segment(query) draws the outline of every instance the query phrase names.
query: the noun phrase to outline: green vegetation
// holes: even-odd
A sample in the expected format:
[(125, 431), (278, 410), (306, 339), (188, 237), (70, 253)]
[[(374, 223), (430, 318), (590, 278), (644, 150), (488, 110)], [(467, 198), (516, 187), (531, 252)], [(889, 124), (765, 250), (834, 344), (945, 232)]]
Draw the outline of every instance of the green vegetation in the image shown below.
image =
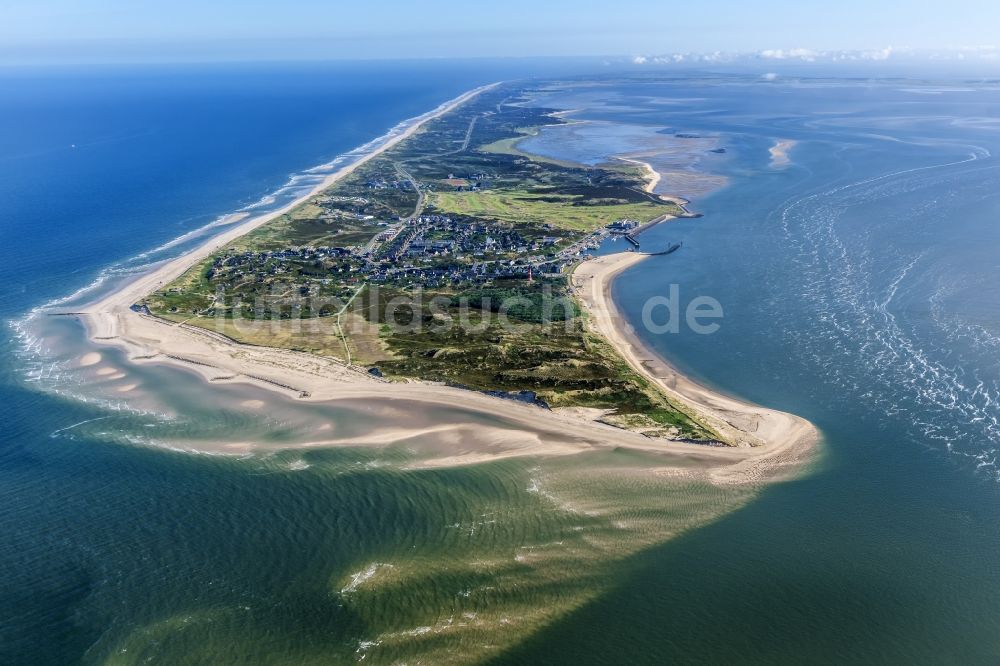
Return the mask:
[(585, 317), (569, 291), (567, 273), (588, 248), (606, 235), (608, 224), (625, 218), (640, 223), (666, 215), (684, 215), (683, 209), (644, 191), (641, 171), (630, 165), (587, 166), (537, 158), (518, 151), (516, 141), (544, 126), (564, 122), (548, 110), (525, 105), (527, 91), (502, 86), (425, 125), (410, 138), (368, 162), (318, 196), (238, 240), (145, 301), (154, 314), (216, 330), (242, 342), (302, 350), (378, 367), (387, 377), (430, 379), (479, 390), (510, 392), (532, 391), (550, 407), (585, 407), (605, 410), (604, 421), (653, 436), (710, 440), (715, 435), (630, 368), (608, 343), (588, 331)]
[(609, 220), (626, 218), (647, 221), (666, 213), (665, 206), (648, 201), (630, 202), (626, 199), (609, 197), (605, 199), (589, 198), (583, 194), (566, 194), (544, 191), (499, 190), (495, 191), (436, 193), (432, 199), (433, 208), (437, 211), (515, 223), (547, 224), (560, 229), (585, 232), (593, 231), (607, 224)]
[[(609, 423), (658, 435), (711, 440), (712, 433), (698, 424), (647, 381), (635, 373), (604, 339), (589, 332), (576, 304), (568, 299), (546, 310), (540, 287), (530, 291), (523, 286), (474, 291), (463, 296), (473, 308), (468, 313), (465, 325), (457, 325), (463, 316), (457, 296), (423, 294), (422, 304), (406, 307), (406, 316), (396, 321), (400, 330), (411, 326), (416, 318), (422, 323), (418, 331), (396, 330), (385, 320), (378, 322), (383, 325), (390, 357), (377, 366), (389, 375), (415, 377), (485, 390), (512, 392), (530, 390), (551, 407), (583, 406), (616, 412), (602, 419)], [(377, 312), (386, 313), (385, 303), (401, 294), (383, 291), (378, 294), (382, 300)], [(497, 304), (513, 302), (518, 305), (505, 309), (506, 323), (497, 313)], [(430, 305), (438, 297), (438, 308)], [(628, 415), (628, 421), (614, 417)]]

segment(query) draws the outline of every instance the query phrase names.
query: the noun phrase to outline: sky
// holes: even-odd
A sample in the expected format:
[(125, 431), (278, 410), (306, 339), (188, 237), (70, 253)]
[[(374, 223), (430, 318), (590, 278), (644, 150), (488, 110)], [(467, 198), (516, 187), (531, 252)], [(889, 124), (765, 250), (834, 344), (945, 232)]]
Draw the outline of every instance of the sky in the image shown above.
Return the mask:
[(960, 49), (972, 55), (991, 51), (1000, 38), (1000, 2), (994, 0), (632, 0), (628, 2), (581, 0), (467, 0), (349, 1), (325, 0), (3, 0), (0, 4), (0, 63), (338, 59), (529, 56), (646, 56), (645, 63), (669, 54), (730, 52), (796, 55), (849, 51), (865, 52)]

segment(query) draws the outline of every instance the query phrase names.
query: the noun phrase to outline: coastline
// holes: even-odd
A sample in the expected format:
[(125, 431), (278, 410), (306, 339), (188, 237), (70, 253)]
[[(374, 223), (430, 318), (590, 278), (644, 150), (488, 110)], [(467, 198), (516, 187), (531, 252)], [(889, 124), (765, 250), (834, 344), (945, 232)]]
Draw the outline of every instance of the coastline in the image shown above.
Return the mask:
[(654, 382), (665, 392), (718, 432), (737, 448), (758, 451), (740, 464), (713, 474), (716, 480), (741, 478), (783, 477), (806, 461), (821, 435), (811, 422), (789, 413), (767, 408), (724, 395), (700, 384), (683, 374), (643, 344), (634, 330), (622, 316), (611, 296), (611, 288), (615, 278), (627, 269), (649, 257), (640, 253), (623, 252), (594, 258), (578, 265), (572, 276), (575, 294), (586, 308), (592, 329), (610, 342), (635, 371)]
[[(405, 130), (330, 176), (305, 195), (281, 209), (240, 223), (187, 253), (127, 283), (81, 312), (91, 342), (124, 348), (131, 363), (166, 363), (192, 370), (211, 383), (247, 383), (302, 400), (319, 402), (350, 398), (408, 400), (469, 408), (504, 418), (526, 431), (505, 430), (503, 450), (486, 452), (462, 452), (427, 463), (432, 466), (467, 464), (514, 455), (561, 455), (603, 448), (625, 447), (703, 462), (713, 482), (753, 483), (776, 475), (801, 462), (818, 436), (811, 424), (793, 416), (742, 403), (700, 387), (667, 366), (651, 365), (633, 334), (617, 325), (618, 315), (608, 290), (613, 277), (644, 256), (636, 254), (614, 255), (582, 264), (573, 275), (573, 281), (589, 278), (594, 293), (583, 299), (598, 332), (608, 339), (631, 365), (712, 426), (735, 447), (710, 447), (666, 440), (655, 440), (569, 412), (552, 411), (429, 382), (387, 382), (336, 360), (292, 350), (244, 345), (209, 331), (134, 312), (129, 307), (149, 293), (175, 279), (225, 245), (285, 213), (354, 171), (359, 166), (414, 134), (425, 122), (441, 116), (496, 84), (474, 89), (414, 120)], [(335, 446), (343, 443), (330, 439), (307, 446)], [(646, 190), (653, 190), (658, 182), (651, 178)], [(544, 441), (543, 433), (552, 433), (551, 441)], [(658, 176), (649, 164), (642, 163), (654, 176)]]
[[(657, 187), (662, 178), (661, 174), (652, 168), (651, 164), (645, 161), (630, 157), (618, 156), (617, 159), (624, 162), (636, 165), (641, 167), (645, 173), (646, 177), (646, 184), (643, 190), (654, 195)], [(668, 200), (674, 200), (673, 198)]]
[(102, 330), (101, 336), (113, 335), (115, 314), (119, 314), (122, 307), (127, 308), (160, 286), (180, 277), (187, 270), (234, 240), (287, 213), (350, 174), (365, 163), (411, 136), (427, 122), (447, 113), (487, 90), (500, 84), (494, 83), (473, 89), (441, 105), (431, 112), (410, 120), (406, 129), (356, 160), (326, 177), (310, 191), (279, 209), (244, 221), (232, 222), (235, 226), (223, 233), (216, 235), (192, 250), (121, 286), (117, 291), (86, 307), (84, 313), (97, 330)]
[(657, 193), (656, 189), (662, 179), (662, 175), (652, 167), (650, 163), (636, 158), (619, 156), (615, 159), (639, 166), (642, 168), (646, 175), (646, 185), (643, 190), (650, 194), (654, 194), (660, 199), (667, 202), (675, 203), (686, 210), (686, 206), (690, 204), (690, 201), (682, 197)]

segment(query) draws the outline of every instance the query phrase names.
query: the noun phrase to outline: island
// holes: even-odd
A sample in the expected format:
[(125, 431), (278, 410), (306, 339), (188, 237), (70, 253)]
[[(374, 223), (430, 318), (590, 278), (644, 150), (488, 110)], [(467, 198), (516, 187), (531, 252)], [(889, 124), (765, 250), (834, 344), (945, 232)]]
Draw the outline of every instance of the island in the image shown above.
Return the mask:
[[(613, 277), (645, 256), (637, 236), (652, 225), (691, 215), (684, 200), (655, 193), (658, 174), (645, 162), (622, 158), (591, 166), (553, 159), (523, 151), (521, 141), (549, 126), (570, 122), (561, 112), (531, 103), (539, 84), (504, 83), (476, 89), (411, 122), (316, 187), (312, 193), (274, 213), (238, 222), (200, 247), (130, 283), (87, 311), (92, 340), (128, 347), (133, 361), (174, 363), (188, 367), (212, 382), (247, 381), (306, 400), (387, 397), (460, 405), (572, 438), (573, 446), (517, 442), (502, 455), (551, 454), (619, 446), (678, 452), (699, 444), (704, 455), (729, 448), (757, 452), (717, 457), (716, 477), (759, 478), (758, 468), (791, 469), (804, 454), (796, 445), (815, 436), (811, 425), (795, 416), (734, 400), (691, 382), (645, 348), (617, 312), (609, 294)], [(613, 234), (632, 250), (595, 258), (592, 253)], [(489, 454), (444, 458), (439, 464), (470, 463)]]

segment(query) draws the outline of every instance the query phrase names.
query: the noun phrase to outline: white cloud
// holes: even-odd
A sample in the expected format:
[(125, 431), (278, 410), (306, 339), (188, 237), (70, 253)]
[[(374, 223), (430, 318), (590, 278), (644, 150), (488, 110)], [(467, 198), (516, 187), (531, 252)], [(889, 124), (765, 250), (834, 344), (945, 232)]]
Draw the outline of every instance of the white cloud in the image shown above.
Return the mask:
[(758, 52), (757, 56), (764, 59), (785, 60), (804, 60), (810, 62), (814, 62), (819, 54), (813, 50), (807, 49), (797, 48), (788, 50), (778, 49), (769, 49)]
[(631, 63), (637, 65), (667, 65), (685, 63), (697, 63), (701, 62), (706, 63), (729, 62), (737, 60), (740, 56), (737, 54), (726, 53), (719, 51), (709, 53), (677, 53), (658, 55), (639, 55), (631, 57)]
[(854, 50), (818, 50), (803, 48), (778, 48), (749, 52), (668, 53), (657, 55), (652, 54), (636, 55), (628, 59), (632, 64), (640, 66), (721, 65), (732, 63), (760, 63), (764, 72), (763, 79), (772, 80), (770, 68), (781, 63), (879, 63), (887, 61), (908, 62), (933, 61), (970, 62), (1000, 62), (1000, 46), (988, 45), (971, 45), (944, 49), (918, 49), (887, 46), (883, 48)]
[(874, 60), (878, 61), (887, 60), (893, 55), (893, 47), (890, 46), (883, 49), (871, 51), (862, 52), (862, 59)]

